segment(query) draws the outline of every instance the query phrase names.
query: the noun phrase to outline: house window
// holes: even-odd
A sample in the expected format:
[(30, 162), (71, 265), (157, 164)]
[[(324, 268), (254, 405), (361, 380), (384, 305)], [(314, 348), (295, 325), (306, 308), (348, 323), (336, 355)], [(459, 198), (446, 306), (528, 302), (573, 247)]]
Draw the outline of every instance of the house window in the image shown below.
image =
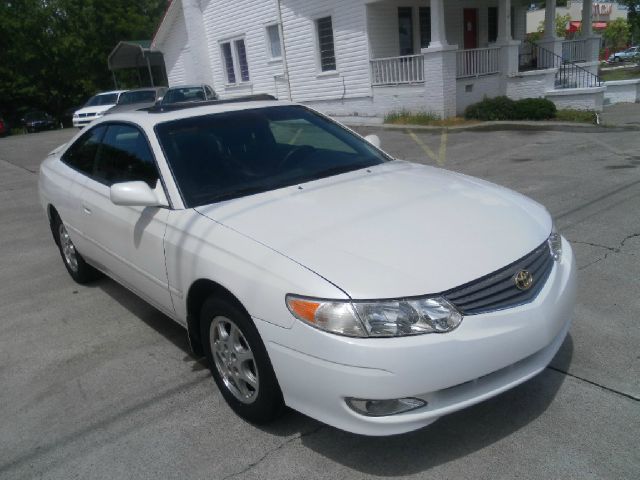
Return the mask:
[(249, 82), (249, 72), (246, 54), (244, 39), (237, 39), (222, 43), (221, 46), (227, 80), (227, 83), (232, 84), (238, 83), (238, 77), (241, 82)]
[(496, 42), (498, 34), (498, 7), (488, 7), (488, 42)]
[(411, 55), (414, 53), (413, 42), (413, 32), (412, 7), (398, 7), (398, 19), (400, 55)]
[(272, 59), (278, 59), (282, 57), (281, 48), (279, 27), (276, 23), (275, 25), (270, 25), (266, 27), (267, 36), (269, 53)]
[(318, 43), (320, 58), (320, 64), (322, 72), (336, 70), (336, 64), (332, 21), (332, 17), (324, 17), (316, 20), (316, 24), (318, 36)]
[(430, 43), (431, 37), (431, 14), (430, 7), (420, 7), (419, 10), (420, 41), (421, 48), (428, 48)]

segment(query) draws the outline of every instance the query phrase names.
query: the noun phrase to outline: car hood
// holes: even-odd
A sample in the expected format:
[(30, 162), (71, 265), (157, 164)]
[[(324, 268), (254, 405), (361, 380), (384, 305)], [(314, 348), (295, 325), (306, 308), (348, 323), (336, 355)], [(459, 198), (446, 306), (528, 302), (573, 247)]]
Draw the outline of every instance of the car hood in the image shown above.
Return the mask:
[(87, 107), (84, 107), (80, 109), (75, 111), (74, 114), (101, 113), (106, 112), (104, 111), (108, 110), (114, 106), (114, 104), (110, 104), (108, 105), (103, 105)]
[(197, 208), (198, 212), (288, 257), (332, 282), (353, 298), (391, 298), (441, 292), (483, 276), (517, 260), (544, 242), (550, 233), (552, 222), (545, 208), (524, 196), (481, 180), (435, 168), (395, 160), (379, 166), (335, 176), (307, 183)]

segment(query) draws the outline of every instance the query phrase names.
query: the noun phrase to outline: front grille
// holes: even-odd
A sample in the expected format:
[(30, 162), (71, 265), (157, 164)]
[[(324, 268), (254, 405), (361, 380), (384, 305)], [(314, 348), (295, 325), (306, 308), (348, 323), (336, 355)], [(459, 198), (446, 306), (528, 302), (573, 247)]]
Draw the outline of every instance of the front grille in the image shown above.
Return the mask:
[(95, 116), (95, 113), (81, 113), (80, 112), (79, 117), (83, 118), (87, 117), (91, 117)]
[[(546, 282), (553, 266), (554, 261), (551, 255), (547, 241), (519, 260), (497, 271), (473, 281), (445, 292), (441, 294), (464, 315), (471, 315), (509, 308), (531, 302), (535, 298)], [(528, 271), (533, 276), (533, 285), (527, 290), (521, 290), (516, 287), (514, 280), (515, 275), (522, 270)]]

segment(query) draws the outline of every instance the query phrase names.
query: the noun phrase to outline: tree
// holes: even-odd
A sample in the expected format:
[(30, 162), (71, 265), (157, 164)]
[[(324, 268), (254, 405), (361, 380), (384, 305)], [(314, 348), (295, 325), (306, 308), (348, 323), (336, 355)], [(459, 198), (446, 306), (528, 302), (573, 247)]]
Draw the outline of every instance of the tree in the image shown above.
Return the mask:
[(146, 39), (151, 38), (167, 5), (167, 0), (108, 0), (0, 0), (0, 36), (2, 43), (0, 50), (0, 112), (15, 120), (23, 109), (42, 109), (59, 117), (69, 108), (79, 105), (96, 92), (113, 87), (110, 73), (107, 68), (107, 56), (119, 40)]
[(640, 0), (619, 0), (618, 3), (626, 6), (628, 10), (628, 15), (627, 19), (630, 27), (631, 38), (635, 44), (640, 40)]
[(618, 50), (628, 46), (631, 35), (631, 28), (628, 21), (622, 18), (618, 18), (608, 24), (607, 28), (603, 31), (603, 36), (607, 46), (612, 49)]
[[(556, 26), (556, 36), (562, 38), (566, 36), (567, 29), (571, 18), (570, 14), (561, 15), (556, 13), (556, 20), (555, 18)], [(545, 22), (541, 21), (537, 27), (538, 33), (544, 33), (545, 27)]]

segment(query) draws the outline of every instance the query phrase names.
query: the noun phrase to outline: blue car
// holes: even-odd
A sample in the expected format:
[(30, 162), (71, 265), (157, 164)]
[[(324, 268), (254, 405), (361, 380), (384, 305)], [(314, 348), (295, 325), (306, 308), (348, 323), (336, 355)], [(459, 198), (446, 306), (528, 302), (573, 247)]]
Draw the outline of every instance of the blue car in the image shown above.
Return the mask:
[(640, 54), (640, 46), (635, 46), (627, 49), (621, 52), (615, 53), (611, 55), (608, 59), (608, 63), (617, 63), (637, 59)]

